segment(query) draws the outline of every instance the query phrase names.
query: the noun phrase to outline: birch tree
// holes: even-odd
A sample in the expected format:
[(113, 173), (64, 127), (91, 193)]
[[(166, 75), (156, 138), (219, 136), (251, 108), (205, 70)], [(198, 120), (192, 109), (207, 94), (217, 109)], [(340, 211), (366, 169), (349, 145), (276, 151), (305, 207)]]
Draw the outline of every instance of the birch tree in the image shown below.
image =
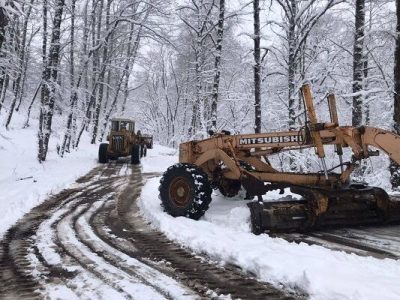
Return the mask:
[(70, 49), (69, 53), (70, 63), (69, 73), (70, 79), (70, 87), (71, 91), (70, 98), (70, 109), (67, 120), (67, 127), (61, 147), (60, 152), (60, 156), (63, 156), (65, 151), (69, 152), (70, 148), (73, 131), (72, 127), (73, 125), (76, 112), (78, 98), (75, 85), (75, 20), (76, 4), (76, 0), (71, 0), (71, 9), (70, 7), (71, 14), (70, 37)]
[(363, 107), (362, 98), (363, 82), (364, 60), (363, 58), (364, 46), (365, 14), (365, 0), (356, 0), (355, 19), (354, 49), (353, 52), (353, 94), (352, 117), (352, 125), (357, 127), (362, 124), (362, 111)]
[(255, 133), (260, 133), (261, 131), (261, 71), (261, 58), (260, 39), (261, 41), (260, 32), (260, 11), (259, 0), (253, 0), (254, 36), (254, 48), (253, 52), (254, 58), (254, 104), (255, 119), (254, 128)]
[(218, 100), (219, 88), (221, 73), (221, 64), (222, 48), (224, 28), (225, 10), (225, 0), (219, 0), (219, 12), (217, 30), (216, 51), (215, 56), (214, 67), (215, 71), (213, 83), (212, 99), (211, 110), (211, 129), (216, 132), (217, 126), (217, 110)]
[[(106, 71), (106, 66), (103, 64), (107, 64), (109, 60), (109, 45), (108, 43), (110, 39), (106, 38), (103, 48), (102, 55), (102, 60), (103, 66), (99, 75), (98, 80), (100, 82), (98, 90), (98, 96), (94, 105), (95, 109), (93, 115), (93, 125), (92, 138), (91, 142), (92, 144), (96, 143), (97, 136), (99, 123), (100, 114), (103, 101), (104, 89), (104, 85), (103, 83), (105, 79)], [(112, 0), (107, 0), (106, 11), (106, 20), (105, 31), (108, 32), (110, 28), (110, 16), (111, 6)], [(100, 32), (100, 28), (98, 28), (98, 32)]]
[(44, 68), (42, 82), (42, 87), (41, 104), (39, 121), (38, 142), (38, 159), (40, 163), (46, 160), (51, 132), (54, 107), (56, 99), (57, 81), (60, 52), (60, 31), (65, 0), (56, 0), (55, 6), (50, 46), (48, 53), (47, 62)]

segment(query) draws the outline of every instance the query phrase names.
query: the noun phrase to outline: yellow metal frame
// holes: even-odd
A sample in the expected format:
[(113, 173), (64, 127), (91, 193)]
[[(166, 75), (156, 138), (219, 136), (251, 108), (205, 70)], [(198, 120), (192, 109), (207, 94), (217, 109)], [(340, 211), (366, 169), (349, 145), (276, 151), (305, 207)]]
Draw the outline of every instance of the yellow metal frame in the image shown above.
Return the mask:
[[(252, 134), (234, 135), (216, 134), (207, 139), (199, 141), (191, 141), (180, 145), (180, 154), (179, 161), (183, 163), (192, 163), (202, 168), (211, 177), (221, 162), (225, 165), (222, 174), (224, 178), (239, 180), (250, 176), (259, 181), (295, 185), (328, 186), (346, 184), (358, 160), (368, 158), (370, 154), (368, 146), (373, 146), (382, 150), (388, 154), (390, 158), (400, 164), (400, 137), (388, 131), (377, 128), (367, 127), (356, 128), (349, 126), (339, 126), (336, 107), (336, 101), (334, 95), (328, 95), (328, 102), (331, 118), (331, 123), (318, 123), (314, 108), (311, 90), (308, 85), (303, 85), (302, 91), (309, 119), (309, 126), (311, 139), (307, 139), (307, 130)], [(324, 145), (335, 145), (336, 151), (341, 157), (344, 147), (350, 147), (353, 153), (354, 161), (341, 170), (340, 174), (306, 174), (279, 172), (269, 164), (267, 157), (274, 154), (289, 150), (315, 147), (317, 156), (322, 159), (325, 157)], [(240, 165), (240, 161), (246, 162), (255, 169), (250, 172)]]

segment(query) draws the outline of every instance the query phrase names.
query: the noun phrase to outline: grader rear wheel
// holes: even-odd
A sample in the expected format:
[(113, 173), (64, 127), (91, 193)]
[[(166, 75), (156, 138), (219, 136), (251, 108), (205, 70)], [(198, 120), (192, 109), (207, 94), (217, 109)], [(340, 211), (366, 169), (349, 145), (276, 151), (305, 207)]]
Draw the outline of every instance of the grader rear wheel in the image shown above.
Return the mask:
[(166, 171), (160, 181), (159, 196), (165, 211), (172, 216), (176, 217), (181, 216), (185, 216), (196, 220), (203, 216), (205, 212), (208, 208), (211, 201), (211, 196), (212, 190), (206, 174), (196, 166), (191, 164), (181, 164), (181, 163), (172, 166)]

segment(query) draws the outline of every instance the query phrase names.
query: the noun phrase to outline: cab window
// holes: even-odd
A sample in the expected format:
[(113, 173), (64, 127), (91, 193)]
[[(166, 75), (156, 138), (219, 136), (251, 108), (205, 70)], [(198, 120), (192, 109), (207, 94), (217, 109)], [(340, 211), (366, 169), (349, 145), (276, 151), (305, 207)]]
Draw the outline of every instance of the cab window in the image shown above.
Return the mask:
[(129, 122), (123, 121), (121, 121), (120, 124), (120, 130), (128, 130)]
[(111, 128), (112, 131), (118, 131), (119, 129), (119, 122), (117, 121), (112, 121)]

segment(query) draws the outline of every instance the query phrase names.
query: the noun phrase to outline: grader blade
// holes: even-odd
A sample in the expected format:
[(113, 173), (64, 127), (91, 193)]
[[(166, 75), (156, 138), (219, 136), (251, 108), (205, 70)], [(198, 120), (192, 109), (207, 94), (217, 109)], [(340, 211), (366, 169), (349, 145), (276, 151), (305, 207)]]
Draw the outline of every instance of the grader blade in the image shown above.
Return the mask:
[(315, 229), (330, 227), (340, 227), (364, 225), (373, 225), (400, 222), (400, 201), (391, 200), (386, 192), (380, 188), (355, 185), (344, 189), (336, 190), (329, 190), (316, 188), (296, 187), (291, 188), (292, 192), (299, 194), (304, 198), (298, 201), (268, 202), (252, 202), (248, 204), (251, 212), (251, 219), (253, 232), (257, 234), (264, 232), (280, 232), (307, 231)]

